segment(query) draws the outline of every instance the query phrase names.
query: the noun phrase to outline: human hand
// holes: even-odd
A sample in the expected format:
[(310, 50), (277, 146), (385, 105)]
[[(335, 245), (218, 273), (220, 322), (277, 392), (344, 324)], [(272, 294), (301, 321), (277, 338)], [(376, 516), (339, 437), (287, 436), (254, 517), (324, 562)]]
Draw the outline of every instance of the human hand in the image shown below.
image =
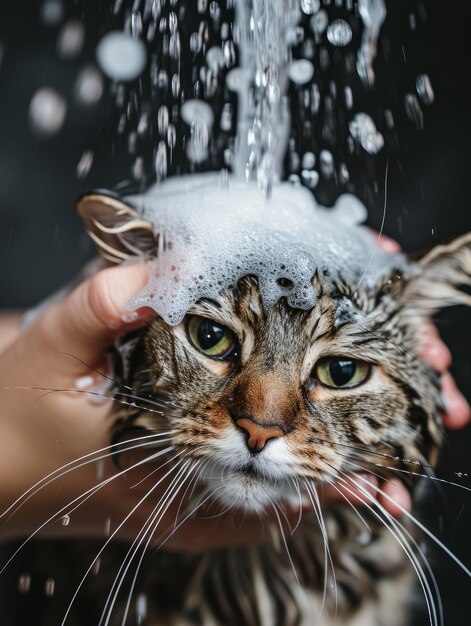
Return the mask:
[[(40, 535), (60, 537), (103, 537), (111, 519), (111, 529), (119, 539), (134, 540), (158, 500), (164, 496), (168, 481), (160, 470), (158, 487), (155, 474), (137, 489), (131, 488), (147, 471), (145, 464), (120, 474), (108, 454), (100, 463), (72, 464), (75, 460), (108, 448), (112, 419), (109, 414), (111, 400), (102, 405), (91, 404), (87, 393), (74, 392), (77, 381), (90, 374), (90, 366), (97, 370), (104, 369), (103, 358), (106, 349), (117, 335), (145, 324), (155, 315), (146, 309), (131, 318), (125, 309), (125, 303), (147, 281), (144, 265), (137, 264), (104, 270), (82, 284), (64, 300), (53, 305), (30, 327), (20, 332), (0, 359), (0, 379), (3, 390), (0, 417), (2, 452), (0, 456), (0, 471), (5, 477), (0, 495), (0, 511), (5, 510), (24, 493), (50, 473), (57, 478), (41, 488), (33, 497), (25, 500), (9, 521), (4, 514), (0, 534), (4, 539), (28, 535), (40, 528)], [(168, 548), (187, 552), (221, 546), (262, 541), (266, 538), (266, 530), (260, 521), (250, 516), (224, 515), (214, 518), (206, 511), (191, 517), (167, 543)], [(456, 428), (468, 419), (467, 406), (448, 377), (443, 385), (449, 395), (447, 425)], [(431, 342), (423, 355), (436, 369), (445, 370), (450, 354), (436, 336), (431, 335)], [(390, 481), (382, 489), (405, 509), (410, 507), (409, 497), (401, 482)], [(74, 510), (67, 525), (61, 524), (61, 517), (70, 510), (69, 502), (79, 502), (81, 495), (93, 489), (101, 481), (105, 481), (104, 487)], [(161, 529), (171, 527), (179, 508), (173, 503), (162, 518)], [(336, 490), (325, 486), (323, 504), (342, 498)], [(393, 515), (401, 512), (388, 497), (381, 495), (382, 505)], [(362, 495), (347, 494), (349, 500), (360, 502)], [(368, 475), (374, 496), (375, 476)], [(68, 392), (46, 393), (49, 389), (72, 390)], [(56, 473), (61, 466), (65, 470), (61, 476)], [(152, 488), (152, 498), (143, 499)], [(133, 508), (135, 512), (120, 526)]]

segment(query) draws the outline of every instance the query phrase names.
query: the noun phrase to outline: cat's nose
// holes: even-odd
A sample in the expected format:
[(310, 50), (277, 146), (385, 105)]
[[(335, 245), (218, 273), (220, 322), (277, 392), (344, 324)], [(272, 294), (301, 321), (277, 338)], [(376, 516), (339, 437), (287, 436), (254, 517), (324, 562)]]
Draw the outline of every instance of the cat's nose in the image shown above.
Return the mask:
[(247, 443), (248, 448), (253, 452), (259, 452), (264, 448), (268, 440), (284, 436), (284, 431), (279, 426), (266, 424), (262, 425), (256, 423), (249, 417), (244, 417), (235, 420), (236, 425), (248, 434)]

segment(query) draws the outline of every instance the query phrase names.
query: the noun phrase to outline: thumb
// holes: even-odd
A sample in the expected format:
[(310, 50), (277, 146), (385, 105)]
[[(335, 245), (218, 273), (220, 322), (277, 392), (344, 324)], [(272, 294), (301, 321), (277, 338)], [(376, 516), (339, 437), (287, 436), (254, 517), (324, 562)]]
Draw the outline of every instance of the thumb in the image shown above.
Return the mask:
[[(144, 263), (114, 267), (103, 270), (82, 283), (63, 300), (56, 303), (48, 309), (38, 321), (36, 332), (37, 347), (43, 356), (44, 366), (62, 374), (74, 374), (83, 369), (79, 359), (92, 366), (102, 364), (104, 351), (118, 334), (143, 325), (156, 314), (149, 309), (142, 309), (131, 315), (126, 308), (126, 302), (144, 286), (148, 277)], [(66, 359), (64, 353), (72, 355), (77, 359)], [(60, 354), (65, 358), (58, 358)]]

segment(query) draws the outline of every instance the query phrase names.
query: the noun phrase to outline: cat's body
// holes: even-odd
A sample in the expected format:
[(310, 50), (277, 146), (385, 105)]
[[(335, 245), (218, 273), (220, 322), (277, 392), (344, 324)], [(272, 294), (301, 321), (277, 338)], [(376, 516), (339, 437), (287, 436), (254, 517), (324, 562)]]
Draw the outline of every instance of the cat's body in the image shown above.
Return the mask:
[[(216, 502), (214, 513), (233, 508), (268, 517), (271, 539), (259, 545), (225, 549), (188, 556), (150, 550), (142, 562), (126, 624), (154, 626), (334, 626), (404, 626), (414, 577), (426, 568), (414, 545), (414, 526), (406, 517), (397, 522), (382, 509), (362, 478), (352, 478), (352, 472), (370, 471), (382, 479), (401, 478), (412, 491), (415, 481), (410, 469), (419, 474), (435, 462), (441, 439), (441, 401), (438, 376), (419, 356), (423, 325), (436, 309), (470, 299), (454, 287), (471, 281), (471, 236), (466, 236), (447, 247), (437, 248), (418, 263), (405, 263), (393, 254), (374, 280), (365, 280), (363, 271), (345, 272), (341, 248), (329, 268), (315, 271), (310, 279), (314, 305), (296, 309), (283, 297), (267, 308), (256, 275), (244, 276), (233, 285), (223, 285), (215, 296), (197, 299), (181, 322), (171, 325), (159, 316), (145, 329), (122, 338), (115, 352), (115, 423), (113, 441), (117, 444), (137, 434), (156, 434), (155, 442), (150, 439), (147, 455), (169, 446), (167, 457), (174, 468), (168, 496), (186, 500), (176, 524), (204, 501)], [(96, 195), (81, 200), (80, 210), (106, 259), (116, 261), (126, 258), (130, 250), (152, 251), (153, 233), (131, 206)], [(98, 618), (127, 551), (118, 546), (108, 546), (99, 575), (88, 582), (71, 615), (71, 624), (91, 623), (91, 606), (96, 608)], [(355, 485), (360, 491), (365, 505), (357, 509), (346, 503), (319, 508), (317, 497), (325, 483), (334, 483), (348, 493)], [(282, 520), (286, 509), (302, 502), (305, 510), (292, 535)], [(155, 518), (140, 547), (153, 535), (158, 546), (174, 529), (160, 527)], [(127, 593), (117, 596), (110, 623), (120, 625), (126, 611)], [(420, 575), (428, 601), (435, 602), (425, 576)], [(81, 604), (89, 613), (85, 623), (80, 617)], [(138, 609), (145, 596), (146, 616)], [(136, 571), (140, 549), (130, 570)]]

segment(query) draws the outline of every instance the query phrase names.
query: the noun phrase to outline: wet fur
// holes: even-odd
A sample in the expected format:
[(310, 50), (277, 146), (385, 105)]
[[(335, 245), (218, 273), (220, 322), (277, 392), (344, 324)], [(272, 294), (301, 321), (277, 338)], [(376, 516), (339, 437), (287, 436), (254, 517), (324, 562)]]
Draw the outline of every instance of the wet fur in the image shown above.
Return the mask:
[[(215, 301), (201, 301), (188, 313), (208, 317), (229, 327), (240, 340), (241, 356), (235, 364), (209, 359), (194, 348), (187, 336), (185, 321), (174, 328), (157, 318), (147, 328), (122, 338), (114, 351), (115, 373), (114, 443), (141, 434), (171, 430), (172, 444), (189, 469), (183, 476), (193, 494), (190, 509), (209, 496), (219, 504), (218, 512), (226, 508), (252, 511), (264, 516), (269, 510), (282, 517), (284, 508), (301, 497), (314, 501), (324, 482), (336, 481), (348, 491), (354, 483), (345, 474), (363, 468), (384, 477), (402, 477), (411, 491), (414, 487), (410, 461), (434, 465), (441, 442), (441, 401), (438, 376), (418, 355), (423, 325), (437, 309), (461, 302), (470, 304), (470, 298), (455, 288), (471, 281), (471, 236), (465, 236), (447, 247), (437, 248), (403, 274), (393, 267), (375, 286), (346, 282), (334, 267), (329, 278), (316, 274), (312, 280), (318, 296), (316, 304), (309, 312), (290, 308), (282, 298), (269, 312), (263, 309), (256, 277), (245, 277), (235, 287), (223, 290)], [(365, 505), (359, 512), (344, 503), (306, 514), (292, 535), (268, 521), (273, 539), (269, 545), (216, 550), (188, 557), (150, 548), (140, 567), (134, 598), (125, 622), (130, 626), (200, 626), (333, 626), (403, 626), (407, 623), (406, 608), (413, 590), (415, 550), (408, 520), (394, 521), (365, 495)], [(70, 613), (70, 624), (97, 623), (128, 548), (114, 544), (103, 553), (100, 574), (90, 577)], [(371, 377), (355, 389), (334, 390), (321, 386), (311, 375), (317, 360), (326, 355), (343, 355), (372, 363)], [(275, 424), (285, 436), (269, 441), (261, 453), (252, 456), (246, 445), (247, 434), (236, 425), (237, 416), (251, 415), (259, 424)], [(119, 626), (126, 611), (127, 591), (137, 565), (134, 561), (108, 623)], [(145, 593), (149, 605), (146, 621), (136, 618), (136, 594)], [(94, 195), (92, 229), (101, 210), (107, 215), (107, 236), (113, 220)], [(77, 560), (65, 546), (61, 555), (73, 580)], [(79, 560), (81, 578), (84, 563), (93, 561), (102, 543)], [(122, 223), (118, 222), (119, 251), (124, 255)], [(143, 226), (132, 211), (131, 219), (136, 220), (137, 247)], [(160, 540), (173, 530), (157, 528)], [(113, 246), (113, 238), (106, 239), (106, 255)], [(145, 249), (149, 243), (149, 231), (145, 231)]]

